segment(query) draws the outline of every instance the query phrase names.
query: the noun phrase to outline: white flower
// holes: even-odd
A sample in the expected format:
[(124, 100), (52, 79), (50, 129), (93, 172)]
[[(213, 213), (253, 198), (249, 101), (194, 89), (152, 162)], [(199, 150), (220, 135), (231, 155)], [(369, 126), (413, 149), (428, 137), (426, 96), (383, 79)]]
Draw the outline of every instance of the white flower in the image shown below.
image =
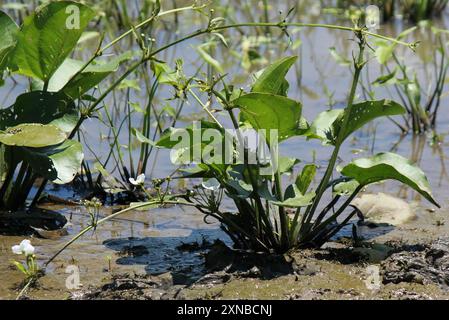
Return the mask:
[(145, 178), (145, 174), (140, 174), (136, 179), (132, 178), (129, 178), (129, 181), (132, 185), (137, 186), (144, 185)]
[(202, 184), (202, 186), (203, 188), (211, 191), (217, 191), (220, 187), (220, 183), (217, 179), (213, 178), (212, 178), (205, 181)]
[(34, 254), (35, 249), (31, 244), (30, 240), (24, 240), (19, 244), (21, 245), (16, 245), (12, 247), (12, 252), (15, 254), (24, 254), (27, 256)]

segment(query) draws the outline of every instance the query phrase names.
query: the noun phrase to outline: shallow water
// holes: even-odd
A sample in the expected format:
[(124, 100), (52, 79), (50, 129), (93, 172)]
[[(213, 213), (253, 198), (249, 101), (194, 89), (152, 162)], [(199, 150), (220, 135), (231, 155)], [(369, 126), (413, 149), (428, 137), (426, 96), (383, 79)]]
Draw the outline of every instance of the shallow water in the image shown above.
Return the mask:
[[(200, 277), (203, 271), (201, 250), (191, 252), (181, 251), (176, 248), (184, 243), (211, 241), (217, 238), (230, 242), (216, 224), (204, 224), (203, 215), (188, 209), (169, 207), (148, 212), (133, 212), (100, 226), (95, 234), (88, 234), (70, 247), (50, 265), (39, 289), (31, 295), (36, 298), (62, 298), (70, 292), (65, 287), (65, 267), (72, 264), (80, 267), (81, 281), (85, 286), (99, 284), (112, 273), (132, 271), (159, 274), (169, 271), (178, 275), (179, 282)], [(394, 230), (374, 229), (361, 231), (366, 238), (383, 241), (393, 238), (417, 242), (443, 235), (449, 231), (447, 224), (437, 227), (437, 221), (444, 222), (447, 213), (449, 178), (446, 168), (449, 149), (449, 124), (448, 99), (445, 95), (438, 121), (438, 132), (443, 138), (443, 143), (433, 147), (427, 137), (399, 136), (399, 130), (388, 120), (378, 121), (358, 132), (350, 142), (346, 143), (341, 153), (341, 162), (383, 151), (393, 150), (419, 164), (428, 177), (436, 198), (443, 208), (432, 213), (426, 210), (432, 206), (409, 189), (390, 182), (371, 187), (368, 191), (389, 193), (416, 203), (419, 217), (416, 221)], [(329, 109), (328, 91), (334, 93), (333, 98), (336, 108), (344, 106), (351, 78), (348, 68), (340, 66), (330, 57), (329, 48), (336, 47), (338, 52), (350, 59), (352, 34), (322, 29), (306, 29), (292, 33), (295, 40), (301, 38), (303, 44), (296, 50), (287, 49), (287, 41), (283, 39), (257, 48), (266, 61), (271, 61), (283, 55), (299, 54), (300, 79), (293, 71), (289, 73), (290, 89), (289, 94), (303, 103), (304, 116), (311, 120), (320, 112)], [(89, 219), (83, 208), (52, 206), (48, 209), (56, 210), (72, 218), (68, 236), (55, 240), (32, 239), (41, 262), (46, 259), (88, 223)], [(14, 298), (17, 292), (12, 288), (21, 281), (21, 275), (10, 267), (10, 260), (15, 258), (9, 248), (20, 241), (22, 237), (0, 237), (0, 298)], [(95, 157), (103, 159), (108, 155), (110, 140), (100, 138), (111, 134), (109, 130), (96, 119), (90, 119), (83, 125), (84, 141), (90, 149), (85, 149), (86, 157), (93, 164)], [(331, 150), (315, 142), (304, 144), (300, 138), (287, 141), (281, 148), (281, 154), (299, 158), (303, 163), (314, 162), (324, 165), (329, 158)], [(216, 52), (216, 58), (222, 62), (229, 75), (229, 81), (245, 88), (250, 82), (250, 74), (259, 68), (244, 70), (239, 59), (232, 56), (228, 49), (219, 47)], [(182, 44), (169, 51), (159, 58), (172, 62), (176, 58), (183, 58), (186, 75), (194, 74), (200, 63), (193, 47), (201, 43), (200, 38)], [(433, 44), (428, 42), (429, 36), (417, 30), (409, 39), (424, 39), (416, 54), (404, 48), (398, 50), (407, 57), (418, 73), (424, 77), (428, 64), (422, 64), (434, 51)], [(152, 177), (165, 177), (174, 170), (167, 151), (153, 153), (147, 173)], [(29, 85), (19, 79), (17, 85), (9, 81), (0, 90), (0, 105), (7, 106)], [(178, 34), (160, 30), (161, 39), (173, 38), (199, 27), (197, 15), (185, 14), (184, 22), (188, 26)], [(398, 22), (383, 26), (379, 33), (396, 36), (405, 26)], [(372, 60), (363, 76), (375, 80), (379, 74), (379, 64)], [(67, 189), (50, 187), (48, 191), (64, 197), (78, 196)], [(184, 116), (201, 112), (201, 108), (193, 102), (182, 111)], [(145, 103), (145, 90), (131, 94), (131, 101)], [(157, 99), (161, 106), (171, 94), (169, 88), (163, 88)], [(238, 50), (247, 40), (238, 36), (231, 39), (232, 47)], [(120, 91), (115, 98), (118, 103), (118, 110), (123, 112), (125, 95)], [(314, 21), (335, 22), (334, 16), (313, 17)], [(122, 254), (126, 247), (136, 247), (142, 249), (136, 253)], [(377, 98), (391, 98), (386, 90), (377, 90)], [(350, 236), (353, 229), (349, 227), (342, 230), (339, 236)], [(132, 120), (134, 126), (140, 125), (141, 119), (135, 115)], [(272, 9), (272, 18), (276, 19), (278, 8), (285, 10), (284, 6)], [(448, 23), (445, 15), (443, 20), (436, 22), (444, 27)], [(122, 134), (121, 143), (127, 144), (128, 135)], [(117, 111), (115, 122), (119, 124), (122, 119)], [(245, 12), (237, 12), (237, 16), (245, 20)], [(103, 214), (112, 213), (113, 208), (105, 208)], [(185, 118), (178, 126), (188, 123)], [(132, 154), (139, 154), (137, 148)], [(297, 21), (302, 18), (300, 11)], [(127, 50), (124, 45), (120, 50)], [(95, 156), (90, 150), (95, 150)]]

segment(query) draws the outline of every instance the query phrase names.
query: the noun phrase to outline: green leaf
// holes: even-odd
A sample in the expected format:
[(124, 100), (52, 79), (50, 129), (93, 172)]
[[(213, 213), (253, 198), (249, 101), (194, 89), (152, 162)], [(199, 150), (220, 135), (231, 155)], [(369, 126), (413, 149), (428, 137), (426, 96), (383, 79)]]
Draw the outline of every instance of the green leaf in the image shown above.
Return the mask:
[(0, 32), (1, 36), (0, 41), (0, 79), (2, 78), (3, 72), (8, 65), (12, 50), (14, 49), (16, 42), (16, 36), (19, 28), (13, 20), (4, 12), (0, 11)]
[(358, 159), (341, 169), (341, 173), (345, 176), (355, 179), (362, 187), (372, 183), (374, 183), (389, 179), (397, 180), (407, 185), (417, 191), (432, 203), (439, 207), (439, 205), (432, 196), (430, 185), (423, 171), (418, 167), (405, 158), (396, 154), (390, 153), (381, 153), (373, 157)]
[(296, 56), (292, 56), (281, 59), (268, 66), (257, 79), (254, 84), (252, 88), (252, 92), (267, 93), (278, 95), (286, 96), (287, 91), (288, 87), (288, 83), (285, 79), (286, 75), (291, 67), (296, 62), (297, 58)]
[(57, 184), (65, 184), (72, 181), (80, 169), (84, 154), (83, 156), (82, 146), (78, 141), (68, 140), (57, 146), (42, 148), (22, 148), (21, 153), (24, 161), (25, 161), (32, 167), (33, 171), (43, 177), (52, 181)]
[(317, 168), (317, 166), (313, 164), (307, 164), (309, 165), (305, 165), (301, 173), (297, 178), (295, 183), (300, 193), (305, 194), (310, 186), (316, 174)]
[(394, 71), (386, 75), (378, 77), (372, 84), (376, 86), (379, 86), (389, 84), (393, 84), (397, 82), (397, 79), (395, 78), (397, 71), (397, 69), (394, 70)]
[(138, 141), (145, 144), (150, 144), (148, 145), (154, 146), (155, 144), (152, 140), (143, 135), (140, 131), (135, 128), (133, 128), (132, 131), (133, 135), (135, 135)]
[(60, 129), (54, 125), (32, 124), (22, 124), (17, 126), (8, 128), (4, 131), (0, 133), (0, 143), (10, 146), (29, 147), (37, 148), (60, 144), (66, 139), (66, 134)]
[(356, 180), (352, 179), (348, 181), (339, 182), (333, 186), (333, 195), (349, 196), (353, 194), (360, 186), (359, 182)]
[(94, 11), (82, 4), (70, 1), (61, 1), (57, 2), (51, 2), (36, 9), (34, 14), (26, 18), (21, 29), (17, 37), (18, 41), (13, 54), (13, 64), (17, 66), (18, 72), (24, 75), (38, 78), (45, 82), (49, 81), (55, 72), (74, 49), (78, 41), (89, 22), (95, 15)]
[[(377, 101), (367, 101), (353, 105), (351, 114), (349, 116), (349, 120), (348, 124), (346, 128), (344, 128), (345, 132), (343, 140), (366, 124), (375, 119), (380, 117), (389, 116), (400, 115), (406, 113), (406, 109), (402, 106), (394, 101), (388, 100), (379, 100)], [(341, 122), (337, 124), (339, 128), (343, 124)]]
[(38, 91), (28, 92), (17, 97), (16, 102), (11, 107), (0, 110), (0, 130), (4, 130), (8, 127), (12, 127), (20, 124), (27, 123), (53, 124), (65, 132), (70, 133), (76, 124), (79, 118), (76, 108), (72, 100), (62, 94)]
[[(231, 150), (227, 150), (223, 140), (227, 134), (224, 130), (215, 123), (205, 121), (201, 121), (201, 126), (193, 125), (189, 126), (186, 128), (170, 128), (165, 131), (155, 145), (160, 148), (174, 149), (171, 154), (173, 162), (185, 164), (204, 160), (204, 156), (208, 156), (213, 151), (218, 151), (217, 158), (215, 159), (208, 159), (210, 164), (219, 164), (228, 163), (224, 157), (228, 156), (226, 152)], [(205, 137), (206, 129), (208, 134), (209, 133), (217, 135), (212, 137)]]
[[(405, 108), (393, 101), (389, 100), (379, 100), (377, 101), (367, 101), (356, 104), (353, 105), (351, 114), (349, 116), (349, 120), (348, 125), (344, 128), (345, 132), (343, 136), (343, 141), (350, 135), (374, 119), (385, 116), (391, 116), (403, 114), (406, 112)], [(321, 113), (311, 125), (307, 135), (310, 138), (314, 138), (321, 139), (324, 144), (335, 144), (343, 121), (343, 116), (347, 109), (341, 109), (339, 110), (332, 110)]]
[(285, 195), (285, 200), (281, 202), (279, 201), (272, 201), (271, 203), (277, 206), (284, 207), (296, 208), (303, 207), (307, 206), (311, 204), (315, 196), (315, 192), (311, 192), (303, 195), (295, 184), (289, 186), (286, 190)]
[(266, 138), (268, 143), (270, 143), (271, 137), (270, 130), (278, 130), (278, 134), (279, 142), (299, 134), (303, 124), (301, 116), (302, 108), (301, 103), (282, 96), (265, 93), (250, 93), (240, 97), (235, 100), (235, 104), (239, 106), (244, 119), (256, 130), (266, 130)]
[(344, 109), (335, 109), (333, 110), (325, 111), (319, 114), (311, 124), (309, 129), (306, 135), (309, 139), (319, 139), (323, 141), (323, 144), (333, 144), (337, 134), (334, 130), (334, 124), (337, 120), (341, 118), (344, 112)]
[(279, 165), (278, 172), (282, 174), (287, 173), (291, 173), (293, 170), (294, 166), (295, 166), (301, 162), (301, 160), (294, 158), (280, 156), (278, 160), (279, 162), (278, 167)]
[(175, 86), (179, 83), (178, 82), (176, 72), (171, 69), (166, 63), (154, 60), (152, 60), (151, 63), (151, 68), (153, 71), (159, 83), (165, 84), (169, 84)]
[(75, 100), (82, 96), (97, 85), (112, 73), (117, 71), (120, 65), (124, 62), (129, 60), (133, 57), (131, 52), (127, 52), (123, 54), (106, 61), (101, 60), (89, 65), (80, 73), (78, 72), (84, 64), (84, 62), (78, 62), (77, 68), (72, 70), (71, 73), (76, 76), (70, 78), (68, 83), (57, 79), (53, 80), (56, 75), (52, 78), (52, 82), (64, 84), (63, 88), (61, 90), (65, 94)]

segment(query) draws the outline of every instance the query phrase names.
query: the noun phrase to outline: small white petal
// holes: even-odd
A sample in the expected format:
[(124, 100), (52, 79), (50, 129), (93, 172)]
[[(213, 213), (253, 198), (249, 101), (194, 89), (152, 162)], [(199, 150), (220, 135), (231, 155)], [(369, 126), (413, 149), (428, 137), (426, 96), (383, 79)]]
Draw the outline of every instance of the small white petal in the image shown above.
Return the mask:
[(26, 239), (25, 239), (20, 243), (20, 247), (23, 248), (26, 246), (31, 244), (30, 240)]
[(20, 255), (21, 253), (22, 255), (22, 250), (20, 246), (21, 245), (14, 245), (13, 247), (12, 245), (12, 249), (11, 247), (13, 253), (16, 254)]
[(23, 249), (23, 251), (26, 256), (34, 254), (35, 250), (35, 248), (30, 244), (26, 244)]
[(218, 180), (214, 178), (212, 178), (205, 181), (202, 184), (202, 188), (213, 191), (217, 191), (220, 187), (220, 184)]
[(134, 186), (138, 185), (137, 181), (133, 178), (129, 178), (129, 182), (133, 185), (136, 185)]
[(136, 180), (138, 182), (136, 183), (143, 184), (145, 181), (145, 174), (142, 174), (138, 176)]

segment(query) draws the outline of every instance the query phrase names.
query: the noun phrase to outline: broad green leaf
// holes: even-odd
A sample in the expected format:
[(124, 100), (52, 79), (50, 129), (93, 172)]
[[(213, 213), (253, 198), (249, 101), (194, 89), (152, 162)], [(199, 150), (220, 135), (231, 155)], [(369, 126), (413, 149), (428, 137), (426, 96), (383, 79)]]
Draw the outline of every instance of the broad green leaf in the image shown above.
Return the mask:
[(74, 49), (78, 41), (89, 22), (95, 15), (94, 11), (82, 4), (70, 1), (61, 1), (57, 2), (51, 2), (36, 9), (35, 13), (26, 18), (20, 31), (17, 36), (17, 44), (13, 54), (13, 64), (17, 67), (17, 71), (24, 75), (38, 78), (45, 82), (49, 81), (55, 72)]
[(286, 75), (291, 67), (296, 62), (297, 58), (296, 56), (292, 56), (281, 59), (268, 66), (257, 79), (254, 84), (252, 88), (252, 92), (267, 93), (278, 95), (286, 96), (286, 92), (288, 88), (288, 83), (285, 79)]
[(83, 155), (82, 146), (78, 141), (68, 140), (57, 146), (42, 148), (22, 148), (21, 152), (24, 160), (32, 167), (33, 171), (43, 177), (52, 181), (57, 184), (65, 184), (72, 181), (81, 167), (81, 163), (83, 159)]
[(300, 193), (305, 194), (310, 186), (312, 182), (315, 177), (317, 169), (317, 166), (313, 164), (307, 164), (309, 165), (305, 165), (301, 173), (297, 178), (295, 183)]
[(354, 179), (362, 186), (390, 179), (397, 180), (407, 185), (417, 191), (432, 203), (439, 207), (439, 205), (432, 196), (430, 185), (423, 171), (418, 167), (405, 158), (396, 154), (390, 153), (381, 153), (373, 157), (358, 159), (341, 169), (341, 173), (345, 176)]
[(301, 162), (299, 159), (287, 157), (280, 156), (278, 160), (279, 162), (278, 167), (279, 165), (278, 171), (282, 174), (287, 173), (291, 173), (294, 167), (295, 166)]
[[(88, 66), (80, 73), (78, 72), (85, 63), (80, 64), (78, 69), (73, 73), (74, 77), (70, 77), (68, 82), (59, 81), (59, 83), (63, 83), (64, 85), (61, 91), (74, 100), (82, 96), (97, 85), (112, 73), (117, 71), (120, 65), (124, 62), (132, 58), (132, 52), (127, 52), (123, 54), (113, 58), (106, 62), (102, 60), (93, 63)], [(58, 83), (57, 79), (53, 80)]]
[(32, 124), (22, 124), (17, 126), (8, 128), (4, 131), (0, 133), (0, 143), (10, 146), (29, 147), (37, 148), (55, 145), (62, 143), (66, 138), (66, 134), (60, 129), (54, 125)]
[[(348, 125), (344, 128), (345, 132), (343, 136), (343, 140), (366, 124), (375, 119), (380, 117), (404, 114), (406, 111), (404, 107), (393, 101), (389, 100), (380, 100), (376, 101), (367, 101), (356, 104), (353, 105), (349, 120)], [(335, 144), (342, 125), (343, 116), (347, 109), (341, 109), (339, 110), (332, 110), (321, 113), (311, 125), (307, 135), (310, 138), (314, 138), (321, 139), (324, 144)]]
[(266, 93), (250, 93), (240, 97), (234, 101), (240, 109), (244, 119), (256, 130), (265, 130), (267, 142), (270, 143), (271, 137), (270, 130), (277, 130), (279, 142), (300, 134), (301, 128), (303, 123), (301, 117), (302, 107), (301, 103), (285, 97)]
[[(194, 162), (203, 162), (207, 156), (208, 163), (218, 165), (229, 162), (225, 160), (232, 156), (232, 152), (231, 148), (227, 148), (223, 142), (224, 137), (227, 133), (215, 123), (202, 121), (201, 126), (193, 125), (186, 128), (170, 128), (164, 132), (154, 146), (161, 148), (173, 149), (171, 153), (171, 160), (176, 163), (183, 164)], [(210, 159), (209, 154), (216, 151), (216, 158)], [(231, 136), (229, 141), (233, 141)], [(207, 135), (213, 135), (212, 137)]]
[(168, 84), (175, 86), (178, 84), (176, 73), (176, 72), (171, 69), (166, 63), (154, 60), (152, 60), (151, 63), (151, 67), (159, 83)]
[(339, 119), (340, 119), (343, 114), (344, 110), (342, 109), (335, 109), (333, 110), (325, 111), (319, 114), (311, 124), (309, 129), (306, 135), (309, 139), (319, 139), (323, 141), (323, 144), (333, 144), (337, 133), (334, 130), (334, 123)]
[(360, 183), (356, 180), (352, 179), (348, 181), (339, 182), (333, 186), (333, 195), (349, 196), (355, 192), (358, 187), (359, 189)]
[[(362, 127), (366, 124), (375, 119), (380, 117), (389, 116), (400, 115), (406, 113), (405, 108), (399, 104), (393, 101), (389, 100), (380, 100), (376, 101), (367, 101), (353, 105), (348, 124), (344, 129), (345, 131), (344, 138), (345, 140), (348, 136)], [(338, 127), (341, 127), (342, 122), (337, 123)]]
[(27, 123), (53, 124), (65, 132), (71, 132), (79, 117), (74, 104), (72, 100), (62, 94), (38, 91), (28, 92), (17, 97), (16, 102), (11, 107), (0, 110), (0, 130), (4, 130), (8, 127), (12, 127), (20, 124)]
[(303, 194), (299, 191), (298, 187), (294, 184), (289, 186), (286, 190), (285, 195), (285, 200), (281, 202), (279, 201), (272, 201), (271, 203), (277, 206), (284, 207), (296, 208), (303, 207), (307, 206), (311, 204), (315, 196), (315, 192), (306, 193), (308, 194)]
[(396, 46), (396, 44), (390, 44), (386, 42), (382, 41), (377, 43), (378, 46), (375, 51), (375, 55), (377, 59), (380, 64), (384, 65), (389, 61), (393, 54)]
[(0, 79), (2, 78), (3, 72), (8, 65), (9, 60), (13, 49), (16, 43), (16, 36), (19, 28), (13, 20), (4, 12), (0, 11), (0, 35), (1, 33), (0, 42)]

